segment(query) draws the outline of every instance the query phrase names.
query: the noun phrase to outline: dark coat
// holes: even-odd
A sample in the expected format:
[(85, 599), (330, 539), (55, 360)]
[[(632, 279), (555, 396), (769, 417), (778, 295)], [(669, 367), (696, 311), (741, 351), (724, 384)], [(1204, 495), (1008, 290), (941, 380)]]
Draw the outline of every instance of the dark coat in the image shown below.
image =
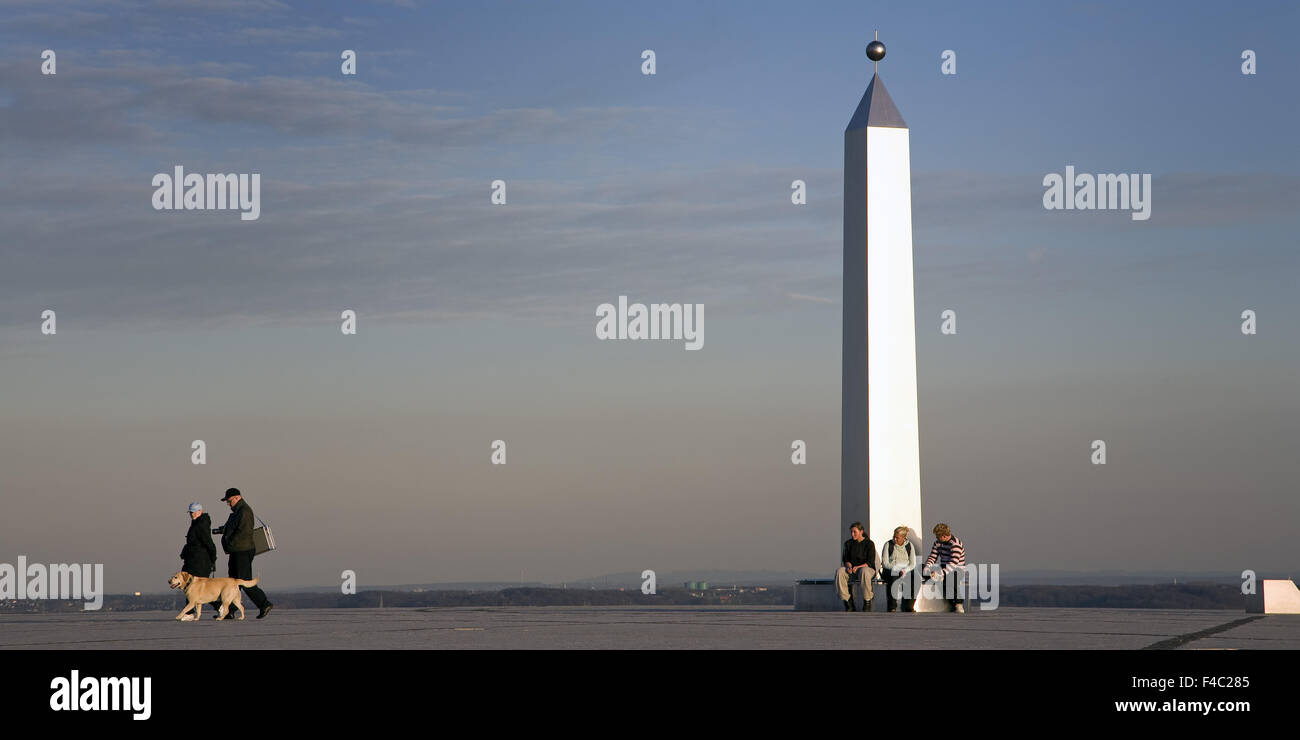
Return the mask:
[(182, 570), (193, 575), (206, 578), (213, 572), (217, 555), (215, 545), (210, 533), (211, 521), (208, 513), (201, 513), (199, 517), (193, 519), (186, 535), (186, 543), (180, 555), (183, 560)]
[(233, 509), (225, 525), (220, 529), (222, 546), (224, 553), (254, 551), (253, 531), (255, 527), (255, 517), (253, 511), (246, 501), (242, 499)]
[(841, 562), (849, 562), (855, 565), (867, 564), (873, 571), (880, 572), (878, 556), (873, 542), (869, 538), (865, 538), (859, 543), (851, 538), (845, 541), (842, 549)]

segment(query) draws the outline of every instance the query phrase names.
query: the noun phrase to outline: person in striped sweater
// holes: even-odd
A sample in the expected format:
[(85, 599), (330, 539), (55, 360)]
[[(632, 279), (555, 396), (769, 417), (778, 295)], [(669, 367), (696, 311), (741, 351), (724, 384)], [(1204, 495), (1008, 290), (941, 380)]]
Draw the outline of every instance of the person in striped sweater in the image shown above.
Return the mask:
[(936, 538), (927, 560), (922, 569), (922, 576), (929, 574), (935, 582), (942, 581), (945, 596), (949, 606), (949, 610), (964, 614), (964, 606), (961, 599), (957, 598), (957, 584), (963, 574), (966, 563), (963, 543), (952, 533), (947, 523), (939, 523), (932, 529)]

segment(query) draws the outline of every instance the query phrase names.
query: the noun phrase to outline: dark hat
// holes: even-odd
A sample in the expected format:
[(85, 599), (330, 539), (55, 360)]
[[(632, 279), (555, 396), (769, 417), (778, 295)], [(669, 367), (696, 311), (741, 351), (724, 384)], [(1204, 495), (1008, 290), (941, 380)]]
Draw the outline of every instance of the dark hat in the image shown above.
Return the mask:
[(226, 501), (234, 496), (240, 496), (242, 495), (237, 488), (230, 488), (226, 490), (225, 495), (220, 501)]

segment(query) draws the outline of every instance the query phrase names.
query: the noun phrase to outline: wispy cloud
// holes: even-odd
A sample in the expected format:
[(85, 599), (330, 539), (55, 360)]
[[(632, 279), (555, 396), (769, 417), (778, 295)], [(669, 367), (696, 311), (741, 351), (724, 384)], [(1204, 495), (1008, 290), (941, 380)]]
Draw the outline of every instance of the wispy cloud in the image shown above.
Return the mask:
[(800, 301), (804, 301), (823, 304), (834, 304), (838, 302), (833, 299), (815, 296), (806, 295), (795, 293), (786, 293), (787, 297), (793, 300)]
[(338, 38), (343, 35), (339, 30), (320, 26), (310, 26), (248, 27), (239, 29), (231, 36), (236, 43), (290, 44), (309, 43)]
[(7, 90), (13, 101), (0, 112), (0, 140), (68, 147), (85, 146), (107, 141), (138, 142), (171, 138), (172, 129), (194, 134), (196, 126), (249, 126), (296, 137), (349, 135), (399, 141), (405, 145), (425, 147), (482, 145), (518, 139), (570, 136), (577, 142), (653, 112), (653, 108), (621, 106), (601, 108), (503, 108), (475, 115), (461, 115), (462, 96), (446, 95), (448, 105), (437, 104), (442, 97), (436, 90), (390, 91), (338, 78), (302, 78), (267, 76), (244, 79), (207, 75), (213, 71), (234, 71), (228, 66), (201, 63), (192, 65), (148, 64), (136, 57), (120, 65), (81, 69), (57, 79), (58, 86), (33, 72), (34, 64), (0, 63), (0, 90)]

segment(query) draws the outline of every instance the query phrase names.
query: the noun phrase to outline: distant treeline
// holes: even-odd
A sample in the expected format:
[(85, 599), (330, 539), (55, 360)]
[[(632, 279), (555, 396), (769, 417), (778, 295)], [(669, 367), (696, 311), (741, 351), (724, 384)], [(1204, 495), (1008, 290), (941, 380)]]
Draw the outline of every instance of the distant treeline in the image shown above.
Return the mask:
[(1000, 606), (1033, 607), (1090, 608), (1206, 609), (1221, 609), (1244, 610), (1245, 602), (1239, 584), (1188, 583), (1109, 586), (1070, 586), (1036, 585), (1005, 586), (1000, 589)]
[[(363, 591), (353, 595), (313, 592), (277, 592), (272, 597), (277, 608), (352, 608), (469, 607), (506, 606), (731, 605), (793, 605), (793, 586), (736, 589), (713, 589), (692, 592), (677, 588), (665, 589), (654, 595), (642, 594), (639, 589), (617, 590), (570, 589), (538, 587), (522, 587), (497, 590)], [(103, 600), (103, 609), (110, 611), (131, 611), (180, 610), (186, 601), (178, 594), (146, 594), (138, 597), (131, 595), (106, 595)], [(0, 602), (0, 613), (76, 612), (82, 610), (82, 602), (66, 601), (9, 601)]]
[[(696, 591), (670, 587), (650, 596), (637, 590), (607, 590), (523, 587), (498, 590), (363, 591), (354, 595), (306, 592), (279, 592), (273, 597), (278, 608), (472, 607), (705, 605), (710, 606), (793, 606), (793, 586), (773, 586), (760, 590), (750, 587)], [(1244, 601), (1238, 585), (1189, 583), (1175, 584), (1106, 586), (1071, 586), (1037, 585), (1005, 586), (1000, 589), (999, 606), (1020, 607), (1192, 609), (1244, 610)], [(114, 611), (180, 610), (185, 600), (179, 595), (152, 594), (143, 596), (105, 595), (103, 609)], [(0, 613), (27, 612), (69, 612), (82, 610), (82, 602), (62, 601), (9, 601), (0, 602)]]
[(485, 606), (595, 606), (714, 605), (793, 605), (793, 586), (783, 586), (764, 589), (686, 591), (679, 588), (664, 589), (653, 595), (642, 594), (639, 589), (619, 590), (568, 589), (537, 587), (509, 588), (497, 591), (436, 591), (414, 592), (365, 591), (351, 596), (320, 594), (290, 594), (295, 603), (302, 607), (377, 608), (382, 597), (383, 607), (462, 607)]

